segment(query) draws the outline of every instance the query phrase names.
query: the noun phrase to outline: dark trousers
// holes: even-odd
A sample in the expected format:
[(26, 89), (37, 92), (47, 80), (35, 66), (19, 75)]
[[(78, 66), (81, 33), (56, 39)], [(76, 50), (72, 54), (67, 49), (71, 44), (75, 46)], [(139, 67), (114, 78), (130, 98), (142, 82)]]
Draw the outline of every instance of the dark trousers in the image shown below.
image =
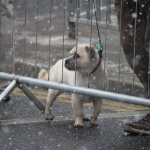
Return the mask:
[[(137, 3), (137, 7), (136, 8), (136, 3), (132, 0), (122, 0), (122, 4), (121, 5), (121, 0), (115, 0), (115, 6), (117, 13), (118, 23), (121, 35), (121, 44), (127, 60), (129, 64), (132, 69), (134, 68), (134, 73), (136, 74), (147, 91), (148, 89), (148, 78), (149, 58), (149, 52), (150, 32), (150, 0), (138, 0)], [(137, 10), (137, 13), (134, 12)], [(135, 17), (136, 19), (136, 24), (135, 21)], [(121, 10), (122, 7), (122, 12)], [(135, 58), (134, 56), (135, 53)]]

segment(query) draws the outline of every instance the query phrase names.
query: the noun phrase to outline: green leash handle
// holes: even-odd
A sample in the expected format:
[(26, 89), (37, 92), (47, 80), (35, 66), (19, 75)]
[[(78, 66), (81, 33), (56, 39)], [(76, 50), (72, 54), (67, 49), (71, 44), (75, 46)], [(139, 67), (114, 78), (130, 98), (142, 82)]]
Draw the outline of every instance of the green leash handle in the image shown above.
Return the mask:
[(97, 65), (95, 67), (90, 73), (91, 74), (95, 72), (97, 70), (101, 63), (102, 57), (102, 53), (103, 49), (101, 45), (100, 44), (96, 44), (96, 47), (98, 51), (99, 57), (99, 61)]
[(96, 49), (97, 47), (98, 52), (101, 51), (103, 51), (103, 48), (101, 44), (96, 44)]

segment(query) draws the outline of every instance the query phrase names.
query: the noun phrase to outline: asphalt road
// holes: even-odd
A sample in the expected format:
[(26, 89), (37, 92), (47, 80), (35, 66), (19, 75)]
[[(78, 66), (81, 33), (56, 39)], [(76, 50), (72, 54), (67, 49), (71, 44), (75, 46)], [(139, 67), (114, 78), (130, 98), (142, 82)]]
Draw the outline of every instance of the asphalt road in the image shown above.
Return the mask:
[[(98, 119), (99, 126), (95, 127), (91, 126), (89, 122), (85, 122), (83, 129), (76, 129), (73, 127), (74, 121), (73, 111), (71, 107), (69, 95), (65, 94), (60, 96), (54, 104), (52, 110), (55, 117), (54, 121), (45, 121), (44, 116), (33, 104), (29, 99), (24, 96), (17, 88), (11, 95), (11, 101), (0, 104), (0, 149), (5, 150), (31, 150), (29, 149), (38, 150), (60, 150), (99, 150), (97, 149), (106, 150), (143, 150), (141, 149), (150, 150), (150, 136), (129, 135), (123, 131), (123, 125), (129, 121), (137, 120), (144, 116), (149, 108), (104, 100), (101, 113)], [(63, 30), (62, 25), (63, 21), (63, 8), (60, 2), (54, 1), (54, 4), (52, 16), (52, 25), (50, 29), (48, 9), (49, 11), (49, 5), (45, 5), (50, 1), (46, 0), (42, 4), (39, 0), (38, 15), (39, 13), (38, 23), (36, 18), (37, 9), (35, 0), (28, 2), (27, 0), (26, 28), (24, 19), (25, 13), (24, 4), (23, 0), (14, 1), (15, 14), (14, 27), (14, 47), (16, 59), (16, 62), (20, 62), (16, 66), (16, 73), (21, 75), (23, 74), (29, 76), (37, 76), (38, 70), (35, 71), (35, 65), (40, 68), (48, 68), (49, 60), (49, 52), (51, 52), (50, 63), (52, 66), (58, 59), (62, 58), (64, 52), (64, 56), (67, 56), (70, 49), (76, 44), (76, 40), (69, 39), (67, 36), (67, 24), (65, 24), (65, 40), (64, 51), (62, 47), (63, 35)], [(103, 57), (108, 69), (110, 81), (115, 81), (114, 84), (110, 84), (109, 91), (118, 92), (118, 74), (120, 77), (120, 93), (126, 93), (131, 94), (131, 89), (132, 85), (128, 86), (128, 82), (132, 83), (133, 74), (126, 61), (121, 50), (121, 56), (119, 56), (119, 32), (116, 30), (108, 29), (106, 33), (105, 28), (100, 28), (103, 45), (105, 42), (105, 36), (106, 34), (106, 45), (104, 45), (104, 49), (105, 49)], [(79, 24), (78, 28), (79, 35), (78, 42), (90, 42), (90, 25), (84, 24)], [(37, 89), (32, 91), (45, 106), (46, 91), (42, 91)], [(98, 43), (96, 26), (93, 26), (92, 35), (92, 44)], [(85, 113), (90, 115), (92, 112), (92, 107), (90, 103), (84, 107)], [(141, 88), (134, 88), (138, 96), (143, 96), (144, 90)], [(121, 57), (121, 64), (118, 64), (119, 57)], [(120, 65), (120, 75), (118, 72), (118, 65)], [(139, 84), (138, 78), (135, 78), (135, 82)], [(21, 69), (25, 64), (25, 72)], [(49, 45), (49, 37), (51, 41), (51, 45)], [(116, 21), (114, 14), (112, 18)], [(49, 29), (51, 32), (51, 37), (49, 34)], [(37, 58), (38, 64), (35, 64)], [(59, 4), (60, 8), (57, 7)]]
[[(11, 100), (9, 102), (1, 103), (0, 106), (0, 121), (1, 125), (0, 134), (0, 146), (2, 150), (31, 150), (29, 149), (38, 150), (71, 150), (99, 150), (97, 149), (106, 150), (143, 150), (141, 149), (150, 150), (150, 136), (144, 136), (136, 135), (132, 136), (124, 132), (123, 129), (124, 124), (130, 121), (137, 120), (141, 118), (146, 112), (149, 108), (144, 107), (113, 102), (104, 100), (101, 113), (98, 119), (98, 123), (99, 125), (95, 127), (91, 126), (89, 122), (85, 122), (83, 129), (76, 129), (73, 127), (74, 121), (74, 117), (70, 102), (69, 96), (66, 92), (58, 97), (52, 108), (52, 112), (55, 117), (53, 121), (45, 121), (44, 116), (33, 104), (29, 99), (25, 97), (23, 93), (17, 88), (13, 92), (11, 96)], [(39, 99), (45, 106), (45, 98), (48, 91), (42, 91), (37, 89), (32, 91)], [(92, 112), (92, 107), (90, 104), (84, 106), (84, 111), (89, 117)]]

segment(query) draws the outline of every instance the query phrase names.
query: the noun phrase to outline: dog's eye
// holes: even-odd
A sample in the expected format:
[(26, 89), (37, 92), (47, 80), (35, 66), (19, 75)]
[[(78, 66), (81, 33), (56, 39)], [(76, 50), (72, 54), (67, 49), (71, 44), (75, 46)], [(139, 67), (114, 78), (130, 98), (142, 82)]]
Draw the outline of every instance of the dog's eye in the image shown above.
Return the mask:
[(73, 58), (76, 59), (80, 58), (80, 55), (79, 54), (75, 52)]

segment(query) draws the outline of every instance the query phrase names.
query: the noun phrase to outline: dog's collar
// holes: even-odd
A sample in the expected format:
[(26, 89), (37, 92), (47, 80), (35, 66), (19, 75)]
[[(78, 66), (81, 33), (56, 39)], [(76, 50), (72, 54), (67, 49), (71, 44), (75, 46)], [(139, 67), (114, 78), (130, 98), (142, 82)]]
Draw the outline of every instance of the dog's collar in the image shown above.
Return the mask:
[(102, 58), (102, 54), (103, 48), (101, 44), (96, 44), (96, 45), (98, 52), (99, 56), (99, 60), (98, 63), (95, 67), (90, 73), (91, 74), (95, 72), (97, 70), (101, 63)]

